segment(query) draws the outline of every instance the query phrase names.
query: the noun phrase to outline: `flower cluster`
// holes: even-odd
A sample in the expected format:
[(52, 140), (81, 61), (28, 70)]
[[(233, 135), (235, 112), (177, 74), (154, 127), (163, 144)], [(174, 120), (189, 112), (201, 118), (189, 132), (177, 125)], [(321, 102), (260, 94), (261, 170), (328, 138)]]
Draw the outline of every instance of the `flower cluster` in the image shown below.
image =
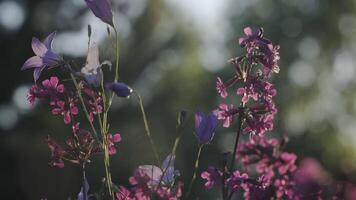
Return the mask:
[[(242, 47), (246, 49), (246, 55), (236, 58), (231, 59), (230, 62), (234, 65), (235, 73), (231, 79), (224, 83), (220, 77), (217, 78), (216, 89), (222, 98), (227, 98), (228, 94), (227, 89), (236, 85), (240, 82), (243, 84), (238, 86), (235, 93), (242, 99), (239, 106), (220, 104), (218, 113), (219, 119), (224, 121), (224, 127), (228, 128), (234, 119), (238, 115), (246, 121), (246, 125), (243, 132), (258, 135), (262, 135), (267, 131), (271, 131), (273, 128), (273, 123), (274, 115), (278, 112), (272, 100), (272, 99), (276, 94), (276, 90), (273, 85), (268, 81), (272, 72), (278, 72), (278, 67), (277, 62), (279, 58), (278, 55), (278, 46), (274, 46), (271, 42), (263, 37), (263, 30), (247, 27), (244, 31), (247, 36), (240, 38), (239, 42)], [(262, 65), (263, 71), (258, 68), (259, 64)]]
[(55, 167), (64, 168), (64, 160), (68, 161), (75, 164), (79, 164), (83, 163), (90, 162), (89, 158), (93, 155), (99, 153), (101, 149), (92, 137), (89, 131), (79, 128), (79, 122), (73, 126), (73, 135), (65, 141), (65, 146), (63, 147), (53, 140), (48, 136), (47, 141), (48, 146), (51, 150), (52, 158), (50, 164)]

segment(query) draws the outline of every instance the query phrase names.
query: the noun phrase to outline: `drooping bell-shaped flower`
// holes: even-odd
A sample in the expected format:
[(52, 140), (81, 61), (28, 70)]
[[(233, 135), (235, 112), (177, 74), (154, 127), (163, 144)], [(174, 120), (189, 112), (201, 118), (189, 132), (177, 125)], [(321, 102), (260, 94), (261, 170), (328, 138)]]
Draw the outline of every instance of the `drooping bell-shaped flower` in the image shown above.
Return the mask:
[(125, 97), (125, 98), (130, 96), (133, 91), (129, 86), (124, 83), (120, 82), (110, 82), (112, 83), (107, 83), (106, 86), (107, 89), (112, 91), (119, 97)]
[(34, 70), (34, 74), (33, 74), (35, 82), (39, 79), (40, 75), (45, 68), (57, 66), (62, 60), (62, 58), (57, 54), (53, 52), (52, 47), (53, 40), (56, 34), (57, 33), (53, 32), (42, 42), (37, 38), (34, 37), (32, 40), (32, 48), (35, 55), (27, 60), (23, 65), (21, 69), (22, 70), (30, 69), (31, 68), (35, 68)]
[(94, 87), (99, 87), (102, 81), (102, 75), (101, 66), (106, 65), (111, 66), (111, 64), (109, 61), (105, 61), (102, 63), (100, 63), (99, 58), (99, 52), (98, 45), (94, 43), (90, 48), (89, 48), (85, 66), (81, 69), (80, 75), (84, 77), (85, 81), (90, 85)]
[(218, 119), (216, 114), (214, 111), (210, 112), (207, 116), (204, 116), (201, 112), (197, 111), (195, 115), (195, 127), (196, 135), (200, 144), (206, 144), (210, 143), (214, 136), (216, 127), (217, 127), (218, 123)]
[(85, 0), (86, 3), (89, 8), (93, 13), (93, 14), (104, 22), (112, 26), (114, 26), (113, 23), (113, 16), (111, 4), (110, 0)]

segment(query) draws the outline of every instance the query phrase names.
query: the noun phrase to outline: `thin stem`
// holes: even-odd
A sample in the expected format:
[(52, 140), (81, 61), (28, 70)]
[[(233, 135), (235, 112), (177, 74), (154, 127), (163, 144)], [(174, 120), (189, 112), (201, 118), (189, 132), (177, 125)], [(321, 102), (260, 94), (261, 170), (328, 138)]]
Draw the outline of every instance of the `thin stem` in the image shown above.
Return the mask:
[[(242, 128), (243, 123), (243, 119), (241, 115), (241, 113), (243, 113), (244, 104), (242, 102), (242, 105), (240, 107), (240, 114), (238, 116), (238, 127), (235, 142), (233, 152), (231, 159), (230, 166), (228, 172), (228, 173), (232, 174), (232, 170), (233, 172), (235, 162), (238, 144)], [(228, 189), (226, 186), (224, 192), (224, 197), (226, 197), (227, 192), (228, 194)], [(228, 199), (231, 199), (233, 193), (232, 191), (228, 197)]]
[(138, 92), (137, 93), (134, 89), (133, 94), (137, 97), (140, 108), (142, 115), (145, 128), (145, 130), (147, 137), (148, 137), (153, 151), (157, 164), (160, 165), (160, 159), (158, 153), (158, 152), (155, 145), (152, 137), (151, 134), (148, 123), (145, 110), (144, 108), (142, 99)]
[(164, 171), (163, 172), (160, 178), (157, 189), (161, 186), (162, 181), (168, 169), (168, 168), (170, 165), (172, 158), (172, 156), (176, 154), (176, 150), (180, 142), (181, 137), (183, 132), (182, 133), (182, 129), (181, 126), (178, 126), (177, 129), (178, 133), (178, 137), (176, 137), (173, 147), (171, 151), (171, 156), (169, 160), (166, 168), (162, 170)]
[(100, 144), (100, 141), (96, 130), (91, 120), (90, 121), (89, 113), (85, 105), (83, 97), (78, 84), (73, 74), (71, 73), (70, 75), (73, 82), (75, 86), (80, 100), (86, 117), (90, 125), (95, 137)]
[(193, 186), (194, 182), (196, 178), (197, 172), (199, 167), (199, 163), (202, 150), (204, 145), (202, 144), (200, 144), (199, 149), (197, 155), (197, 157), (195, 163), (194, 173), (191, 180), (188, 191), (186, 195), (187, 200), (189, 196)]
[(238, 126), (237, 133), (234, 146), (233, 152), (230, 165), (229, 170), (230, 174), (231, 173), (234, 167), (236, 154), (239, 140), (241, 132), (242, 126), (242, 119), (241, 115), (238, 115)]
[(85, 162), (83, 162), (82, 167), (82, 184), (83, 192), (82, 190), (83, 194), (83, 199), (85, 200), (89, 199), (87, 198), (86, 185), (86, 177), (85, 166)]
[(115, 26), (113, 28), (115, 32), (116, 40), (116, 60), (115, 75), (115, 82), (117, 82), (119, 78), (119, 62), (120, 56), (119, 41), (119, 37), (118, 32)]

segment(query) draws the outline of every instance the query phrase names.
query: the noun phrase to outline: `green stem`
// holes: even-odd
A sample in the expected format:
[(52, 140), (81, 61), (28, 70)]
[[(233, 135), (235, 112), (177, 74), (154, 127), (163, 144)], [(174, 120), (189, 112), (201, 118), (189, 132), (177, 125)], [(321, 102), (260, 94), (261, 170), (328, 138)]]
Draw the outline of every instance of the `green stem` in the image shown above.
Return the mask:
[[(232, 174), (232, 170), (233, 171), (236, 158), (235, 158), (236, 156), (238, 144), (242, 128), (243, 123), (243, 119), (241, 115), (241, 113), (243, 113), (244, 106), (243, 102), (240, 107), (241, 108), (240, 112), (238, 116), (238, 127), (235, 142), (233, 152), (231, 159), (230, 166), (228, 172), (228, 173)], [(228, 189), (229, 188), (225, 187), (224, 196), (226, 197), (227, 192), (228, 194)], [(232, 191), (228, 197), (228, 199), (231, 199), (233, 193)]]
[(82, 184), (83, 192), (82, 190), (83, 194), (83, 199), (85, 200), (89, 199), (87, 198), (86, 187), (86, 177), (85, 166), (85, 162), (83, 162), (82, 165)]
[(73, 82), (76, 88), (80, 101), (84, 111), (85, 115), (87, 119), (90, 124), (90, 125), (95, 137), (100, 144), (100, 140), (99, 140), (97, 132), (91, 120), (90, 121), (89, 113), (85, 105), (83, 97), (78, 84), (73, 74), (71, 73), (70, 75)]
[(115, 32), (116, 40), (116, 60), (115, 75), (115, 82), (117, 82), (119, 78), (119, 60), (120, 56), (119, 41), (119, 37), (118, 32), (116, 28), (117, 27), (113, 27)]
[(198, 171), (200, 158), (203, 146), (205, 145), (201, 144), (200, 143), (199, 149), (197, 155), (197, 157), (195, 163), (194, 173), (191, 180), (188, 191), (186, 195), (187, 200), (191, 192), (194, 182), (196, 178), (197, 172)]
[(160, 165), (160, 159), (158, 153), (158, 152), (155, 145), (152, 137), (151, 134), (148, 123), (145, 110), (144, 108), (142, 99), (138, 92), (137, 93), (134, 89), (133, 94), (137, 97), (140, 108), (142, 114), (145, 130), (146, 134), (149, 139), (156, 161), (157, 165)]
[(168, 168), (170, 165), (172, 158), (172, 156), (176, 154), (176, 150), (180, 142), (180, 141), (182, 134), (181, 127), (179, 126), (176, 128), (179, 129), (178, 132), (178, 136), (175, 140), (173, 147), (171, 151), (171, 156), (168, 162), (168, 164), (166, 168), (161, 170), (163, 170), (163, 172), (159, 181), (157, 189), (160, 187), (162, 182), (163, 178), (165, 175), (168, 169)]

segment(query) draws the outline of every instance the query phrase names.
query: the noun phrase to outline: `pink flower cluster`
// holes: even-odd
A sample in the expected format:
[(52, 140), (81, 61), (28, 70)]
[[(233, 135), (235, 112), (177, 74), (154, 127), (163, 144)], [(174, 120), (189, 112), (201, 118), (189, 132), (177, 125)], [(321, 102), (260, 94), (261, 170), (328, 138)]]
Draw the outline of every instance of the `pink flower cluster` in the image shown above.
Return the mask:
[[(263, 37), (262, 29), (255, 29), (247, 27), (245, 31), (246, 36), (239, 40), (240, 45), (245, 48), (247, 52), (246, 55), (236, 58), (231, 59), (230, 62), (234, 65), (235, 72), (232, 78), (224, 83), (220, 77), (217, 78), (216, 84), (216, 88), (221, 97), (225, 99), (228, 95), (227, 89), (239, 83), (243, 85), (238, 86), (235, 93), (238, 96), (242, 98), (239, 106), (220, 104), (218, 114), (218, 118), (224, 122), (223, 127), (228, 128), (236, 117), (238, 115), (246, 121), (246, 125), (243, 132), (256, 135), (262, 135), (267, 131), (271, 131), (273, 128), (273, 123), (274, 115), (278, 112), (272, 100), (272, 99), (277, 93), (273, 85), (268, 81), (272, 72), (278, 72), (277, 68), (278, 52), (277, 53), (278, 47), (273, 47), (272, 43)], [(262, 65), (263, 73), (259, 68), (258, 64)], [(238, 107), (238, 109), (234, 109), (234, 107)]]

